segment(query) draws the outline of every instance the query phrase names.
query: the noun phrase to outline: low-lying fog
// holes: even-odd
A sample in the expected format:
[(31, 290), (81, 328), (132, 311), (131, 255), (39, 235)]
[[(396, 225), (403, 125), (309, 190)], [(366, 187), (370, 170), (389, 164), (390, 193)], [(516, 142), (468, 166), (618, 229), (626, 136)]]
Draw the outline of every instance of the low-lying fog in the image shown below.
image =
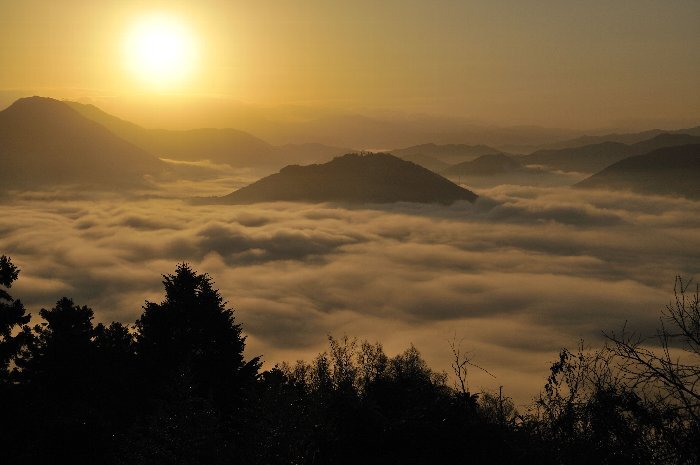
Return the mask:
[(543, 387), (549, 366), (562, 346), (575, 347), (581, 338), (592, 344), (600, 344), (603, 330), (619, 330), (627, 320), (630, 327), (649, 333), (658, 321), (659, 311), (671, 298), (675, 274), (691, 277), (700, 274), (700, 201), (570, 189), (505, 186), (477, 191), (482, 196), (474, 205), (460, 202), (449, 207), (403, 204), (367, 208), (281, 203), (246, 206), (195, 206), (177, 197), (227, 193), (233, 185), (229, 179), (219, 183), (174, 183), (162, 187), (160, 196), (124, 197), (84, 193), (76, 195), (21, 194), (0, 203), (0, 253), (9, 255), (23, 271), (11, 294), (22, 299), (34, 315), (65, 295), (93, 308), (98, 321), (134, 322), (145, 300), (162, 300), (161, 274), (173, 272), (178, 262), (189, 261), (198, 271), (209, 273), (244, 327), (248, 356), (263, 354), (268, 367), (285, 360), (310, 359), (325, 347), (327, 335), (347, 335), (382, 342), (390, 355), (414, 344), (434, 368), (450, 371), (450, 339), (457, 337), (474, 361), (496, 375), (496, 380), (473, 368), (470, 372), (470, 390), (497, 389), (499, 385), (520, 404), (526, 403)]

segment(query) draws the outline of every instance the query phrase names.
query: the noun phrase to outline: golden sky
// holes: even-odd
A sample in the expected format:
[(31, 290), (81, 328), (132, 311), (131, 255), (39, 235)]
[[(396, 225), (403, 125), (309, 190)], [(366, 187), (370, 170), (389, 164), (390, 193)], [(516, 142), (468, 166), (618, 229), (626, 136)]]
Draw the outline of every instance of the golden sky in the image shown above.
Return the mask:
[[(696, 0), (647, 1), (477, 0), (360, 0), (341, 2), (323, 0), (250, 2), (206, 0), (194, 2), (4, 0), (0, 20), (0, 102), (4, 106), (17, 96), (30, 93), (66, 98), (90, 99), (108, 110), (121, 107), (121, 116), (138, 121), (147, 106), (166, 99), (207, 106), (207, 102), (226, 101), (273, 106), (290, 104), (353, 111), (393, 110), (467, 117), (504, 124), (526, 124), (586, 128), (613, 126), (633, 121), (640, 125), (697, 123), (700, 116), (700, 3)], [(135, 24), (154, 14), (175, 18), (196, 51), (185, 76), (166, 86), (137, 74), (124, 49)], [(183, 121), (187, 122), (187, 105), (181, 105)]]

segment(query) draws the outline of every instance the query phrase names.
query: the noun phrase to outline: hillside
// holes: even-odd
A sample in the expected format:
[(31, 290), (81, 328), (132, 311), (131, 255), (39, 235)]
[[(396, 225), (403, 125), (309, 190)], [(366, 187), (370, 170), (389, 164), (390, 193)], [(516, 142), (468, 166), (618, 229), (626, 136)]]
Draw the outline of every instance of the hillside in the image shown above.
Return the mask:
[(588, 173), (595, 173), (614, 163), (632, 156), (644, 154), (659, 148), (700, 143), (700, 137), (686, 134), (677, 134), (661, 133), (649, 139), (631, 144), (625, 144), (617, 142), (605, 142), (573, 148), (554, 150), (541, 150), (518, 158), (526, 165), (541, 165), (550, 169)]
[(160, 157), (178, 160), (187, 160), (191, 161), (208, 159), (216, 163), (222, 163), (237, 167), (265, 165), (279, 166), (281, 162), (276, 155), (273, 147), (266, 142), (246, 132), (233, 129), (222, 129), (206, 128), (186, 130), (147, 129), (109, 114), (92, 105), (86, 105), (74, 102), (65, 102), (84, 116), (104, 126), (122, 138)]
[(682, 134), (676, 134), (664, 133), (647, 140), (636, 143), (631, 146), (635, 155), (642, 155), (654, 150), (666, 147), (672, 147), (676, 146), (700, 144), (700, 135)]
[(473, 160), (454, 165), (441, 172), (446, 176), (487, 176), (501, 174), (523, 169), (523, 165), (519, 161), (504, 154), (499, 153), (481, 156)]
[(610, 166), (577, 184), (576, 187), (585, 188), (594, 188), (618, 190), (630, 190), (645, 193), (664, 195), (677, 195), (700, 200), (700, 144), (695, 144), (658, 149), (644, 155), (630, 157)]
[(463, 183), (475, 188), (489, 188), (501, 185), (541, 186), (569, 186), (583, 178), (579, 174), (550, 171), (536, 167), (529, 167), (522, 164), (517, 157), (503, 154), (483, 155), (473, 160), (454, 165), (440, 172), (444, 176), (461, 184)]
[(405, 160), (416, 164), (435, 172), (441, 172), (450, 167), (451, 165), (440, 160), (432, 156), (416, 153), (418, 154), (413, 154), (403, 155), (399, 157)]
[(18, 100), (0, 113), (0, 180), (3, 188), (38, 188), (66, 184), (92, 185), (99, 188), (144, 184), (144, 176), (157, 174), (166, 169), (165, 164), (144, 150), (120, 138), (101, 125), (82, 116), (63, 102), (44, 97), (31, 97)]
[(352, 149), (325, 145), (316, 143), (290, 144), (274, 146), (247, 132), (229, 128), (219, 129), (207, 128), (183, 130), (147, 129), (109, 114), (93, 105), (87, 105), (74, 102), (65, 102), (83, 115), (103, 125), (119, 136), (142, 148), (163, 158), (192, 161), (207, 160), (236, 167), (262, 168), (267, 169), (272, 168), (277, 169), (281, 166), (292, 163), (305, 163), (327, 161), (337, 156), (347, 153)]
[(477, 195), (420, 166), (386, 154), (348, 154), (324, 164), (303, 166), (294, 165), (283, 168), (280, 172), (264, 178), (219, 199), (223, 203), (250, 203), (272, 201), (301, 201), (318, 202), (373, 203), (409, 202), (450, 204), (459, 200), (475, 201)]
[(700, 126), (695, 127), (675, 130), (667, 130), (655, 129), (632, 133), (612, 133), (601, 135), (586, 135), (550, 144), (542, 148), (551, 150), (562, 149), (567, 149), (598, 144), (606, 142), (616, 142), (630, 145), (653, 138), (661, 134), (685, 134), (695, 136), (700, 136)]
[(449, 165), (471, 160), (484, 155), (500, 153), (501, 151), (489, 146), (485, 145), (449, 144), (442, 145), (431, 143), (427, 143), (394, 150), (391, 151), (392, 154), (401, 158), (408, 159), (408, 157), (423, 156), (429, 156)]

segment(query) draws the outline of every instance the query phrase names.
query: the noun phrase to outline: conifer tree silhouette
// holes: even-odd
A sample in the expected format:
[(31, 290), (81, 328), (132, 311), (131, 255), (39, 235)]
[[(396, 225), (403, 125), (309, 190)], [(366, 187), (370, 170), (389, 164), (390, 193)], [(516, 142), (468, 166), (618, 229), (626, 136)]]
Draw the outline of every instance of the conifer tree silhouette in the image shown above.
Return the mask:
[[(10, 366), (20, 354), (21, 350), (31, 341), (31, 333), (28, 324), (31, 316), (27, 314), (24, 306), (20, 300), (16, 300), (4, 289), (0, 288), (0, 384), (9, 383), (11, 371)], [(14, 265), (9, 257), (2, 255), (0, 259), (0, 285), (9, 289), (18, 278), (20, 270)]]
[(243, 356), (245, 337), (241, 335), (241, 326), (235, 322), (233, 310), (226, 308), (226, 303), (218, 291), (212, 287), (212, 279), (206, 274), (197, 274), (188, 264), (179, 264), (174, 274), (164, 276), (165, 298), (161, 303), (146, 302), (142, 316), (136, 322), (136, 346), (138, 354), (153, 377), (168, 383), (178, 380), (187, 380), (192, 393), (217, 402), (226, 402), (241, 387), (255, 379), (259, 365), (259, 359), (255, 358), (246, 363)]

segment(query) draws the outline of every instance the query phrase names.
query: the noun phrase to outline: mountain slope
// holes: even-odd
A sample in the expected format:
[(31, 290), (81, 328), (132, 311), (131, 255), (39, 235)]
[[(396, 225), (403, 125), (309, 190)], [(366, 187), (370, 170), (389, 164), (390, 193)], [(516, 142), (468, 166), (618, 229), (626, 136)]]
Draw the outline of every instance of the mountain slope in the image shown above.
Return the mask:
[(607, 142), (616, 142), (630, 145), (647, 140), (662, 134), (685, 134), (695, 136), (700, 136), (700, 126), (676, 130), (666, 130), (656, 129), (648, 130), (636, 133), (613, 133), (596, 136), (591, 136), (587, 135), (550, 144), (543, 148), (553, 150), (562, 149), (568, 149)]
[(220, 129), (206, 128), (180, 131), (159, 129), (147, 129), (109, 114), (92, 105), (86, 105), (74, 102), (65, 102), (84, 116), (99, 123), (126, 140), (160, 157), (173, 159), (194, 161), (207, 159), (217, 163), (224, 163), (233, 166), (249, 166), (266, 165), (279, 166), (281, 160), (277, 159), (274, 148), (264, 141), (243, 131), (232, 129)]
[(633, 154), (628, 145), (616, 142), (605, 142), (601, 143), (569, 149), (551, 150), (541, 150), (525, 156), (522, 156), (518, 159), (526, 165), (540, 165), (552, 169), (565, 171), (588, 172), (592, 173), (612, 164)]
[(687, 134), (678, 134), (662, 133), (650, 139), (639, 142), (631, 145), (633, 151), (635, 155), (641, 155), (660, 148), (687, 145), (700, 144), (700, 137), (698, 136)]
[(639, 192), (666, 195), (678, 195), (700, 200), (700, 144), (661, 148), (644, 155), (640, 155), (627, 158), (610, 166), (577, 184), (576, 187), (585, 188), (597, 188), (619, 190), (631, 190)]
[(33, 188), (64, 184), (77, 184), (101, 187), (111, 187), (144, 183), (144, 175), (155, 175), (166, 169), (165, 164), (144, 150), (118, 137), (101, 125), (84, 117), (64, 103), (50, 98), (32, 97), (18, 100), (0, 113), (0, 180), (3, 188)]
[(250, 203), (272, 201), (295, 201), (361, 203), (387, 203), (403, 201), (408, 202), (450, 204), (459, 200), (473, 201), (477, 198), (475, 194), (422, 167), (387, 154), (348, 154), (324, 164), (303, 166), (294, 165), (283, 168), (280, 172), (264, 178), (219, 199), (223, 203)]
[(569, 186), (582, 179), (581, 175), (573, 173), (554, 172), (535, 167), (524, 166), (516, 156), (510, 156), (503, 154), (491, 154), (479, 157), (473, 160), (454, 165), (440, 172), (444, 176), (461, 184), (464, 183), (476, 188), (489, 188), (501, 185), (544, 186)]
[(454, 165), (441, 172), (446, 176), (487, 176), (501, 174), (523, 169), (523, 165), (519, 161), (504, 154), (499, 153), (481, 156), (473, 160)]
[(684, 134), (674, 134), (662, 133), (648, 139), (630, 145), (617, 142), (606, 142), (569, 149), (551, 150), (540, 150), (529, 155), (521, 156), (519, 160), (528, 165), (541, 165), (551, 169), (566, 171), (574, 171), (588, 173), (595, 173), (614, 163), (632, 156), (644, 154), (659, 148), (700, 143), (700, 137)]
[(441, 172), (446, 169), (450, 167), (451, 165), (431, 156), (418, 153), (416, 154), (411, 154), (399, 156), (404, 160), (409, 161), (437, 173)]
[(274, 146), (246, 132), (230, 128), (222, 129), (205, 128), (188, 130), (147, 129), (109, 114), (94, 106), (71, 102), (65, 102), (83, 115), (103, 125), (119, 136), (148, 151), (164, 158), (189, 161), (208, 160), (236, 167), (271, 168), (277, 169), (281, 166), (292, 163), (305, 163), (329, 160), (344, 153), (348, 153), (350, 149), (311, 143)]
[(432, 143), (428, 143), (399, 149), (391, 150), (392, 154), (401, 158), (408, 159), (407, 157), (422, 156), (428, 156), (439, 160), (450, 165), (471, 160), (484, 155), (490, 154), (501, 153), (497, 149), (484, 145), (448, 144), (440, 145)]

